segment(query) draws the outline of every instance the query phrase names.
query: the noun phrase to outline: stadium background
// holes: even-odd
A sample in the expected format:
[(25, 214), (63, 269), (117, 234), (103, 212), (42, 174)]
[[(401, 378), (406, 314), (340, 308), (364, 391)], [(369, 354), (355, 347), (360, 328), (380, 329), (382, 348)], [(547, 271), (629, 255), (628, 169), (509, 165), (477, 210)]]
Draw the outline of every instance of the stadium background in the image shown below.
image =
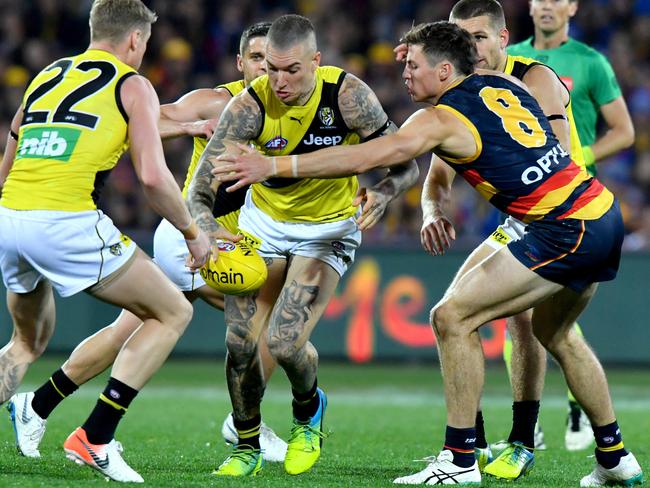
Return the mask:
[[(296, 12), (309, 16), (315, 22), (324, 64), (336, 64), (361, 77), (375, 90), (392, 119), (399, 124), (416, 108), (407, 98), (392, 50), (399, 36), (415, 22), (445, 19), (454, 0), (422, 1), (391, 0), (265, 1), (242, 0), (231, 3), (197, 0), (155, 0), (145, 2), (159, 14), (141, 72), (153, 81), (162, 103), (171, 102), (189, 90), (238, 79), (234, 59), (241, 31), (253, 21), (270, 20), (283, 13)], [(456, 181), (451, 213), (458, 235), (452, 254), (432, 259), (421, 251), (419, 241), (420, 216), (418, 184), (390, 207), (380, 225), (365, 234), (358, 262), (341, 285), (314, 337), (322, 356), (364, 362), (378, 359), (411, 360), (435, 358), (434, 338), (426, 321), (429, 308), (441, 294), (467, 252), (495, 227), (499, 217), (465, 182)], [(643, 315), (650, 264), (650, 201), (650, 0), (582, 0), (570, 34), (606, 54), (614, 67), (636, 127), (635, 146), (599, 164), (600, 177), (615, 191), (623, 205), (627, 232), (623, 265), (618, 281), (604, 285), (582, 319), (587, 337), (606, 363), (650, 364), (650, 333)], [(91, 0), (0, 0), (2, 15), (0, 22), (0, 134), (5, 134), (28, 80), (52, 60), (83, 50), (88, 44), (87, 18)], [(150, 249), (152, 232), (159, 220), (147, 204), (126, 156), (113, 172), (104, 191), (101, 206), (124, 232), (130, 235), (146, 249)], [(83, 296), (58, 301), (58, 328), (48, 351), (67, 352), (83, 338), (114, 319), (115, 310)], [(222, 317), (200, 304), (193, 323), (175, 351), (181, 355), (222, 353), (223, 349)], [(527, 0), (504, 0), (512, 44), (532, 34)], [(181, 183), (191, 150), (191, 140), (180, 138), (166, 143), (167, 162)], [(504, 323), (498, 321), (483, 331), (487, 358), (500, 357)], [(10, 320), (4, 307), (0, 311), (0, 340), (10, 338)], [(363, 176), (364, 184), (371, 184), (378, 175)], [(420, 161), (423, 179), (428, 160)], [(612, 347), (611, 332), (616, 330), (616, 347)]]

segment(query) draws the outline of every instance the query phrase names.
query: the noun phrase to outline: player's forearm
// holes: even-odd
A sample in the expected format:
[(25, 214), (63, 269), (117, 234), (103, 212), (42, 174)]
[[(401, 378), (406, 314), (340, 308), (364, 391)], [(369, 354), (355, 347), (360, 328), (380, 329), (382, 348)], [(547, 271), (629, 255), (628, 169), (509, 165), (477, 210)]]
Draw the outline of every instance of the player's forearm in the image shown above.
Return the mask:
[(284, 156), (272, 158), (273, 172), (274, 176), (289, 177), (336, 178), (364, 173), (375, 168), (390, 167), (411, 160), (415, 155), (402, 150), (397, 145), (393, 147), (383, 142), (393, 136), (385, 136), (362, 144), (338, 146), (328, 148), (300, 155)]
[(595, 161), (603, 159), (631, 146), (634, 142), (635, 133), (632, 124), (623, 124), (620, 126), (611, 128), (591, 146)]
[(444, 163), (440, 161), (434, 156), (431, 163), (427, 176), (423, 184), (421, 199), (421, 205), (424, 219), (431, 218), (439, 214), (449, 202), (451, 198), (451, 191), (453, 179), (455, 173)]
[(412, 160), (404, 164), (391, 167), (388, 174), (381, 180), (373, 186), (373, 190), (380, 192), (392, 199), (394, 199), (416, 183), (419, 175), (419, 169), (416, 161)]
[(178, 137), (188, 135), (192, 126), (192, 123), (175, 121), (161, 116), (158, 122), (158, 128), (161, 139), (166, 139)]
[[(192, 223), (192, 218), (188, 209), (183, 199), (179, 188), (171, 173), (163, 176), (155, 183), (143, 184), (143, 190), (150, 204), (159, 215), (167, 220), (177, 229), (183, 231), (189, 228)], [(197, 236), (193, 235), (186, 238), (192, 239)]]

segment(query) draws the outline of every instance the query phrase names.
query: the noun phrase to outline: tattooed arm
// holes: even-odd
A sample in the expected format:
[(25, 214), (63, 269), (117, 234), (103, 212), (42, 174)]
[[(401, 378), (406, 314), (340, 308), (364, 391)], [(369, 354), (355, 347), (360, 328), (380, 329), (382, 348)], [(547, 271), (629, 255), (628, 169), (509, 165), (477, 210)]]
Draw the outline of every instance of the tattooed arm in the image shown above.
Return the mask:
[(216, 193), (220, 183), (210, 172), (217, 163), (216, 158), (225, 152), (227, 148), (235, 148), (236, 143), (245, 144), (258, 135), (263, 123), (263, 117), (257, 102), (245, 90), (231, 100), (222, 113), (218, 124), (200, 159), (188, 191), (187, 203), (191, 213), (201, 228), (214, 238), (223, 230), (215, 220), (212, 214)]
[[(352, 74), (347, 74), (341, 86), (339, 94), (339, 108), (347, 125), (358, 133), (364, 140), (368, 140), (398, 131), (396, 125), (389, 119), (374, 92), (361, 80)], [(363, 210), (358, 222), (362, 230), (372, 227), (382, 216), (389, 202), (414, 184), (418, 180), (419, 169), (414, 159), (405, 163), (391, 167), (385, 177), (371, 188), (361, 188), (354, 202), (355, 206), (363, 203)]]

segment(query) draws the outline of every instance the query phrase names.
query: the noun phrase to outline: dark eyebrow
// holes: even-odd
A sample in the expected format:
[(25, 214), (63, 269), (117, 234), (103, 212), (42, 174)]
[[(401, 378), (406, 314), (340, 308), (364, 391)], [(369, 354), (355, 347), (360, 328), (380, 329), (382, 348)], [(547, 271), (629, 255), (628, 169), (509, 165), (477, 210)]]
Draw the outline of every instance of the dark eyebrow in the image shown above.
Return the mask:
[[(301, 64), (300, 62), (296, 62), (292, 64), (285, 68), (281, 68), (284, 70), (288, 70), (295, 67), (299, 67)], [(281, 69), (277, 67), (267, 60), (266, 61), (268, 66), (277, 69)]]

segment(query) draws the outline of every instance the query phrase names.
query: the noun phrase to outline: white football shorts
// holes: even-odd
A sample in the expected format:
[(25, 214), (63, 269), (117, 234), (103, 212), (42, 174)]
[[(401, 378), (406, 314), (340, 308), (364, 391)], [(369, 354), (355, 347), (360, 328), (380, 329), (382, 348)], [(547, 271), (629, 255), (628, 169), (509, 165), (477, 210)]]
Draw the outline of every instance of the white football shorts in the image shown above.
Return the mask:
[(186, 265), (186, 259), (189, 254), (189, 251), (182, 233), (178, 230), (168, 221), (163, 219), (158, 226), (154, 235), (153, 246), (154, 260), (168, 278), (182, 291), (191, 291), (206, 285), (199, 272), (192, 272)]
[(292, 255), (314, 258), (329, 264), (341, 277), (353, 263), (356, 249), (360, 246), (362, 234), (358, 227), (354, 216), (340, 221), (321, 223), (305, 223), (283, 222), (275, 220), (255, 206), (251, 197), (251, 190), (249, 190), (239, 216), (239, 229), (258, 242), (253, 243), (259, 253), (263, 257), (288, 259)]
[(510, 216), (508, 216), (503, 224), (499, 225), (491, 235), (484, 240), (484, 243), (496, 250), (498, 250), (505, 246), (510, 242), (520, 239), (525, 233), (526, 224), (521, 221)]
[(137, 245), (117, 229), (110, 218), (100, 210), (73, 212), (42, 210), (15, 210), (0, 206), (0, 266), (5, 287), (15, 293), (31, 293), (43, 277), (48, 279), (61, 297), (71, 296), (96, 284), (128, 263), (137, 249)]

